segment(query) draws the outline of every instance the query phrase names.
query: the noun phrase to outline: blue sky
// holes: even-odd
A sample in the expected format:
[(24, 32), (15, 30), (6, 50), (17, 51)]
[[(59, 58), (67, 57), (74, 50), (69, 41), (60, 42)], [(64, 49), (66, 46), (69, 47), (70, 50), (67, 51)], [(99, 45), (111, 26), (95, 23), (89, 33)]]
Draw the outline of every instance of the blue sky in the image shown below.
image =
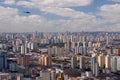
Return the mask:
[[(1, 10), (0, 17), (0, 32), (32, 32), (38, 30), (36, 31), (47, 32), (55, 32), (74, 31), (116, 31), (120, 31), (120, 14), (120, 0), (0, 0), (0, 12)], [(26, 13), (26, 12), (30, 12), (31, 13)]]

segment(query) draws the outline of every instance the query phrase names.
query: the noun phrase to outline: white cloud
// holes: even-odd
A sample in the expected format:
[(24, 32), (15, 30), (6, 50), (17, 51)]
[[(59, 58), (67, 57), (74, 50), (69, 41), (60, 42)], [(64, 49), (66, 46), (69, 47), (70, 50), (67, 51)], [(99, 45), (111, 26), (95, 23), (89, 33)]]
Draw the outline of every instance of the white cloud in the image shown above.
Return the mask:
[(64, 17), (74, 18), (79, 19), (87, 19), (85, 18), (90, 19), (95, 18), (95, 16), (87, 14), (87, 13), (82, 12), (73, 10), (74, 9), (66, 8), (52, 7), (48, 7), (44, 8), (41, 8), (41, 12), (42, 11), (50, 13)]
[(79, 6), (86, 6), (92, 3), (93, 0), (31, 0), (33, 3), (44, 6), (55, 7), (66, 7)]
[(19, 13), (18, 12), (18, 11), (15, 7), (14, 9), (9, 7), (5, 7), (7, 8), (0, 6), (0, 12), (1, 10), (0, 15), (0, 17), (7, 16), (13, 16)]
[[(70, 20), (66, 20), (63, 18), (56, 20), (50, 20), (46, 18), (39, 15), (30, 14), (26, 16), (20, 16), (17, 9), (16, 8), (2, 7), (1, 5), (0, 10), (0, 31), (13, 32), (18, 32), (35, 31), (48, 31), (46, 32), (53, 31), (67, 31), (65, 30), (72, 31), (108, 31), (106, 30), (115, 31), (119, 31), (120, 25), (120, 14), (119, 8), (120, 10), (120, 4), (106, 5), (104, 5), (99, 8), (99, 13), (98, 11), (96, 15), (86, 13), (81, 11), (77, 11), (73, 9), (69, 8), (75, 6), (85, 6), (90, 4), (92, 0), (72, 0), (37, 0), (25, 1), (21, 0), (23, 1), (19, 1), (18, 0), (17, 5), (21, 6), (19, 5), (25, 6), (29, 8), (36, 8), (41, 10), (42, 11), (60, 16), (64, 17), (68, 17), (69, 19)], [(84, 1), (88, 1), (87, 3), (85, 2), (83, 5), (83, 3)], [(103, 17), (101, 18), (97, 18), (97, 16)], [(79, 1), (83, 1), (83, 2), (79, 2)]]
[(90, 26), (85, 27), (87, 26), (85, 25), (91, 22), (87, 21), (86, 21), (82, 19), (75, 20), (77, 19), (65, 20), (48, 20), (43, 17), (39, 15), (35, 15), (23, 16), (19, 16), (17, 10), (13, 8), (10, 8), (0, 7), (0, 10), (2, 10), (2, 13), (0, 13), (0, 31), (5, 32), (3, 31), (8, 32), (19, 32), (34, 31), (49, 31), (47, 32), (52, 31), (65, 31), (67, 30), (74, 31), (89, 30), (90, 28)]
[(29, 1), (19, 1), (18, 0), (17, 5), (20, 5), (30, 7), (75, 7), (82, 6), (86, 6), (91, 4), (93, 0), (61, 0), (63, 1), (59, 0), (33, 0)]
[(110, 1), (116, 2), (120, 2), (120, 0), (112, 0)]
[(5, 4), (6, 4), (10, 5), (15, 4), (15, 0), (5, 0), (4, 3)]
[(35, 7), (35, 3), (34, 3), (27, 1), (19, 1), (15, 4), (24, 6), (29, 7)]
[(115, 10), (115, 14), (117, 12), (120, 12), (119, 8), (120, 10), (120, 4), (114, 4), (112, 5), (104, 5), (100, 7), (100, 10), (103, 11), (110, 12), (114, 12)]
[(71, 0), (61, 0), (63, 1), (59, 0), (40, 0), (42, 1), (36, 0), (31, 0), (31, 2), (25, 1), (19, 1), (18, 0), (17, 5), (21, 5), (32, 8), (37, 8), (44, 12), (50, 13), (53, 14), (64, 17), (73, 18), (77, 18), (75, 19), (81, 18), (79, 19), (83, 18), (82, 19), (86, 18), (91, 19), (91, 18), (95, 18), (95, 16), (82, 12), (73, 10), (74, 9), (72, 9), (68, 7), (75, 6), (83, 6), (88, 5), (94, 0), (75, 0), (77, 1)]
[(120, 4), (114, 4), (110, 5), (104, 5), (100, 7), (100, 12), (97, 14), (103, 17), (104, 19), (108, 19), (108, 21), (115, 22), (116, 22), (120, 21), (120, 9), (119, 11), (120, 7)]

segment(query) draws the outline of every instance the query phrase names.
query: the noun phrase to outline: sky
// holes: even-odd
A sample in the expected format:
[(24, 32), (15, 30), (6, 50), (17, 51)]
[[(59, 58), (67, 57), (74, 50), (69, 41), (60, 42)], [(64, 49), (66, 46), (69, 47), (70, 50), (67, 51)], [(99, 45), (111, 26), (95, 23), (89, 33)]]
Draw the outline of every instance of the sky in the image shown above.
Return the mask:
[(74, 32), (89, 31), (110, 31), (108, 32), (115, 31), (120, 31), (120, 0), (0, 0), (0, 32), (32, 32), (36, 31), (45, 32), (61, 32), (70, 31)]

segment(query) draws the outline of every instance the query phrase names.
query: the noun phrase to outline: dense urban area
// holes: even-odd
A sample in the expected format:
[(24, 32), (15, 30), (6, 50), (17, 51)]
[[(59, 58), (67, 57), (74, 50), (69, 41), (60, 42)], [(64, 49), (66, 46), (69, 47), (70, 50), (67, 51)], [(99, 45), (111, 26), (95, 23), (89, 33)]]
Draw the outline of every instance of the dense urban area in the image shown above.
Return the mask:
[(0, 33), (0, 80), (120, 80), (120, 32), (68, 32), (70, 31), (62, 32), (39, 32), (35, 31), (37, 32), (16, 33)]

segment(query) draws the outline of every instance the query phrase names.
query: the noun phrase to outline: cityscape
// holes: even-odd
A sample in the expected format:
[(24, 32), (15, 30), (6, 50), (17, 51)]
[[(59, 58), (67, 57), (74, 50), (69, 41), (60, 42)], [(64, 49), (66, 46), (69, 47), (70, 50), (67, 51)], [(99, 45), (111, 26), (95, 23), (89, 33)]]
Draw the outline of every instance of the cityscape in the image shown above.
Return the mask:
[(120, 0), (0, 0), (0, 80), (120, 80)]
[(67, 32), (51, 32), (47, 33), (43, 32), (36, 32), (38, 31), (31, 33), (1, 33), (0, 36), (0, 79), (3, 80), (119, 80), (120, 78), (120, 49), (120, 32)]

